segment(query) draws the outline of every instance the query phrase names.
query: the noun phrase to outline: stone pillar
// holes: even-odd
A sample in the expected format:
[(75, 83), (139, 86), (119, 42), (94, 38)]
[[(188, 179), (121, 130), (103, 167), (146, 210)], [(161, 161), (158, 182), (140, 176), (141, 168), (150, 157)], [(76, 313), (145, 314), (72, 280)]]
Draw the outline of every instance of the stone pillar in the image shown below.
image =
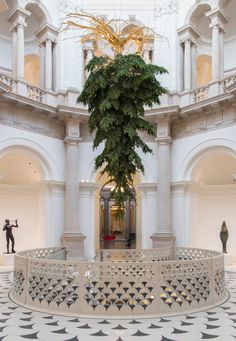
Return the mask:
[(11, 25), (11, 30), (13, 34), (13, 61), (12, 66), (13, 70), (12, 70), (14, 77), (20, 80), (24, 80), (24, 27), (26, 27), (26, 19), (30, 16), (30, 12), (22, 8), (16, 8), (12, 14), (8, 17), (8, 20)]
[(66, 135), (65, 139), (66, 147), (66, 182), (65, 205), (65, 209), (66, 221), (65, 230), (61, 238), (63, 246), (65, 246), (69, 252), (68, 259), (83, 259), (84, 253), (84, 246), (83, 246), (85, 237), (80, 233), (79, 224), (79, 194), (78, 171), (78, 156), (79, 152), (80, 132), (80, 121), (77, 119), (68, 119), (66, 126)]
[(197, 44), (197, 40), (200, 36), (198, 32), (191, 26), (190, 25), (186, 25), (178, 30), (178, 33), (180, 41), (180, 48), (182, 48), (182, 52), (181, 50), (180, 55), (183, 59), (183, 76), (181, 77), (184, 81), (183, 88), (184, 91), (191, 91), (194, 83), (194, 75), (196, 75), (196, 56), (195, 49)]
[(44, 79), (45, 75), (45, 44), (43, 43), (42, 42), (39, 46), (39, 50), (40, 66), (40, 87), (44, 89), (45, 87), (45, 77)]
[(57, 39), (57, 35), (58, 33), (56, 28), (50, 25), (46, 25), (41, 29), (36, 33), (36, 34), (40, 48), (40, 59), (41, 85), (44, 88), (49, 92), (53, 90), (53, 80), (56, 76), (57, 75), (52, 74), (56, 72), (56, 70), (54, 65), (56, 58), (53, 52)]
[(168, 118), (162, 117), (157, 120), (157, 136), (156, 140), (158, 144), (158, 172), (157, 177), (158, 185), (157, 198), (158, 224), (157, 231), (150, 237), (153, 241), (153, 247), (168, 246), (173, 246), (175, 239), (171, 227), (171, 196), (170, 173), (170, 146), (171, 142), (170, 131), (170, 123)]
[(17, 93), (23, 96), (27, 96), (27, 85), (24, 79), (24, 27), (26, 27), (26, 19), (30, 16), (30, 12), (22, 8), (17, 7), (9, 17), (8, 20), (11, 25), (11, 30), (13, 35), (12, 39), (13, 43), (12, 64), (12, 74), (16, 81), (16, 87), (15, 89)]
[(52, 90), (52, 72), (53, 68), (52, 57), (52, 42), (50, 39), (46, 39), (45, 45), (46, 43), (45, 52), (45, 89), (48, 90)]
[(210, 20), (210, 24), (209, 26), (212, 30), (212, 75), (213, 81), (220, 81), (223, 79), (224, 75), (224, 55), (223, 36), (225, 32), (225, 24), (227, 24), (229, 20), (226, 18), (222, 11), (218, 8), (216, 8), (206, 13), (206, 17)]
[(104, 202), (104, 236), (106, 236), (110, 234), (110, 212), (109, 199), (109, 195), (107, 192), (107, 195), (103, 196)]
[(94, 56), (94, 45), (92, 41), (88, 41), (83, 43), (82, 48), (84, 56), (84, 60), (83, 75), (83, 79), (85, 82), (88, 77), (88, 73), (85, 69), (85, 68), (90, 61), (91, 61)]
[(130, 237), (129, 236), (130, 228), (131, 227), (130, 224), (130, 200), (128, 199), (125, 204), (125, 230), (126, 238)]

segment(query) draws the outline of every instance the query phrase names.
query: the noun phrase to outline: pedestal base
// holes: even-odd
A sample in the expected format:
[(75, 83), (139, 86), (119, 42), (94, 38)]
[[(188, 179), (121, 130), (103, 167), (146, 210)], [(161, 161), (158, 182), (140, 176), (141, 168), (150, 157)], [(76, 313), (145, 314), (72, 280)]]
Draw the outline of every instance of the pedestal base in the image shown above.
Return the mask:
[(2, 253), (4, 254), (0, 254), (0, 265), (7, 266), (13, 266), (14, 264), (14, 253)]
[(150, 237), (152, 239), (153, 243), (153, 248), (164, 247), (173, 247), (175, 243), (175, 239), (176, 239), (173, 233), (171, 232), (158, 232), (154, 234)]
[(226, 253), (228, 254), (224, 254), (224, 262), (225, 266), (229, 266), (233, 264), (233, 259), (231, 255), (232, 254)]
[(62, 246), (66, 247), (66, 248), (68, 252), (67, 256), (67, 260), (80, 260), (84, 259), (84, 240), (86, 237), (80, 233), (71, 231), (72, 232), (64, 232), (62, 236), (61, 237)]

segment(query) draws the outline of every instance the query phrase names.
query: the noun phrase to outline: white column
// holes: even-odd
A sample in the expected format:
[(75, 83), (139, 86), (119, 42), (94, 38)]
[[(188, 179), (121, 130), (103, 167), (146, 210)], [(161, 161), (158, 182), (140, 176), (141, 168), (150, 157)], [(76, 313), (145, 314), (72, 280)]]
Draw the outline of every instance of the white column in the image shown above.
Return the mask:
[(46, 39), (45, 45), (45, 89), (48, 90), (52, 90), (52, 53), (52, 42), (50, 39)]
[(220, 9), (216, 8), (206, 13), (206, 17), (210, 20), (210, 24), (209, 26), (212, 30), (212, 75), (213, 81), (218, 81), (222, 80), (223, 76), (224, 65), (223, 50), (223, 35), (225, 31), (224, 28), (226, 23), (227, 25), (228, 21), (228, 20)]
[(57, 35), (58, 33), (56, 28), (50, 25), (46, 25), (41, 29), (36, 33), (36, 34), (40, 48), (40, 70), (42, 70), (41, 81), (42, 86), (49, 92), (53, 90), (53, 79), (55, 79), (56, 75), (54, 74), (56, 71), (55, 64), (54, 66), (56, 59), (56, 50), (53, 52), (57, 39)]
[(40, 66), (40, 87), (43, 88), (45, 87), (45, 77), (44, 79), (45, 75), (45, 44), (41, 43), (39, 46), (39, 50)]
[(188, 91), (188, 92), (192, 90), (195, 83), (194, 77), (196, 77), (196, 50), (197, 40), (200, 36), (198, 32), (191, 26), (190, 25), (186, 25), (178, 30), (178, 33), (181, 45), (180, 50), (182, 46), (182, 51), (180, 51), (180, 62), (183, 63), (183, 75), (180, 77), (184, 80), (183, 89), (184, 91)]
[(192, 62), (191, 53), (191, 42), (190, 40), (186, 40), (184, 44), (185, 48), (184, 49), (184, 61), (185, 59), (184, 66), (184, 90), (191, 90), (191, 75), (192, 77), (191, 73), (192, 69), (191, 66)]
[(192, 89), (196, 89), (197, 85), (197, 48), (196, 44), (192, 43), (192, 49), (191, 54), (192, 52), (191, 59), (192, 63), (191, 68), (192, 66), (192, 72), (191, 87)]
[(12, 41), (13, 45), (11, 46), (13, 46), (12, 55), (12, 77), (15, 78), (17, 77), (17, 73), (16, 75), (17, 69), (17, 65), (16, 67), (17, 59), (17, 33), (15, 29), (13, 29), (12, 32)]
[(184, 56), (184, 47), (183, 43), (180, 42), (179, 45), (178, 54), (179, 52), (179, 57), (178, 74), (178, 85), (179, 91), (181, 91), (182, 92), (184, 88)]
[(175, 238), (172, 231), (171, 224), (171, 195), (170, 172), (170, 146), (171, 142), (170, 131), (170, 123), (168, 117), (162, 117), (157, 120), (157, 136), (156, 140), (158, 144), (158, 148), (157, 155), (158, 159), (157, 190), (157, 202), (158, 222), (157, 231), (151, 237), (154, 247), (165, 246), (173, 246)]
[(26, 25), (26, 20), (30, 14), (30, 12), (24, 9), (20, 8), (16, 8), (12, 14), (8, 17), (8, 20), (11, 25), (11, 30), (13, 33), (13, 63), (12, 61), (13, 73), (14, 77), (20, 80), (24, 80), (24, 28)]
[(80, 135), (80, 124), (79, 120), (75, 119), (68, 119), (66, 126), (66, 136), (65, 140), (66, 146), (66, 183), (65, 206), (65, 214), (66, 218), (65, 225), (65, 230), (61, 238), (63, 246), (65, 246), (69, 252), (68, 259), (79, 259), (84, 257), (84, 251), (83, 242), (85, 238), (80, 232), (79, 223), (79, 194), (78, 171), (78, 162)]

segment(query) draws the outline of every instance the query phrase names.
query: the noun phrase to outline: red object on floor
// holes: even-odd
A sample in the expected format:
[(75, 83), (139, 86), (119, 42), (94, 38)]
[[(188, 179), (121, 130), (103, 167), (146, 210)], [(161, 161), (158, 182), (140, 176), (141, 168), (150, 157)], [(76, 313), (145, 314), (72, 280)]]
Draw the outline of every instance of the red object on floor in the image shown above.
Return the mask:
[(103, 239), (106, 240), (114, 240), (115, 239), (115, 235), (107, 235), (106, 237), (105, 235)]

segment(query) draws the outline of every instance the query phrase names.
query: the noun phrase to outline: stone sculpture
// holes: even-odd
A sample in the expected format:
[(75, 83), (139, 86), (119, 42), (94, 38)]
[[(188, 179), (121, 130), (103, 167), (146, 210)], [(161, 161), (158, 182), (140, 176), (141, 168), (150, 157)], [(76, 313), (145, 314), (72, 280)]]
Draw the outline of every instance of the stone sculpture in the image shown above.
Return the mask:
[(18, 224), (16, 219), (15, 221), (15, 225), (11, 224), (9, 219), (6, 219), (5, 222), (5, 224), (3, 228), (3, 231), (6, 231), (7, 250), (8, 255), (9, 253), (9, 243), (11, 240), (11, 249), (12, 249), (11, 253), (15, 253), (16, 251), (14, 249), (15, 241), (12, 233), (12, 229), (13, 227), (17, 227), (18, 229)]
[(226, 254), (227, 252), (226, 248), (226, 244), (228, 239), (228, 231), (225, 221), (223, 221), (221, 228), (220, 237), (222, 244), (223, 251), (222, 252)]

